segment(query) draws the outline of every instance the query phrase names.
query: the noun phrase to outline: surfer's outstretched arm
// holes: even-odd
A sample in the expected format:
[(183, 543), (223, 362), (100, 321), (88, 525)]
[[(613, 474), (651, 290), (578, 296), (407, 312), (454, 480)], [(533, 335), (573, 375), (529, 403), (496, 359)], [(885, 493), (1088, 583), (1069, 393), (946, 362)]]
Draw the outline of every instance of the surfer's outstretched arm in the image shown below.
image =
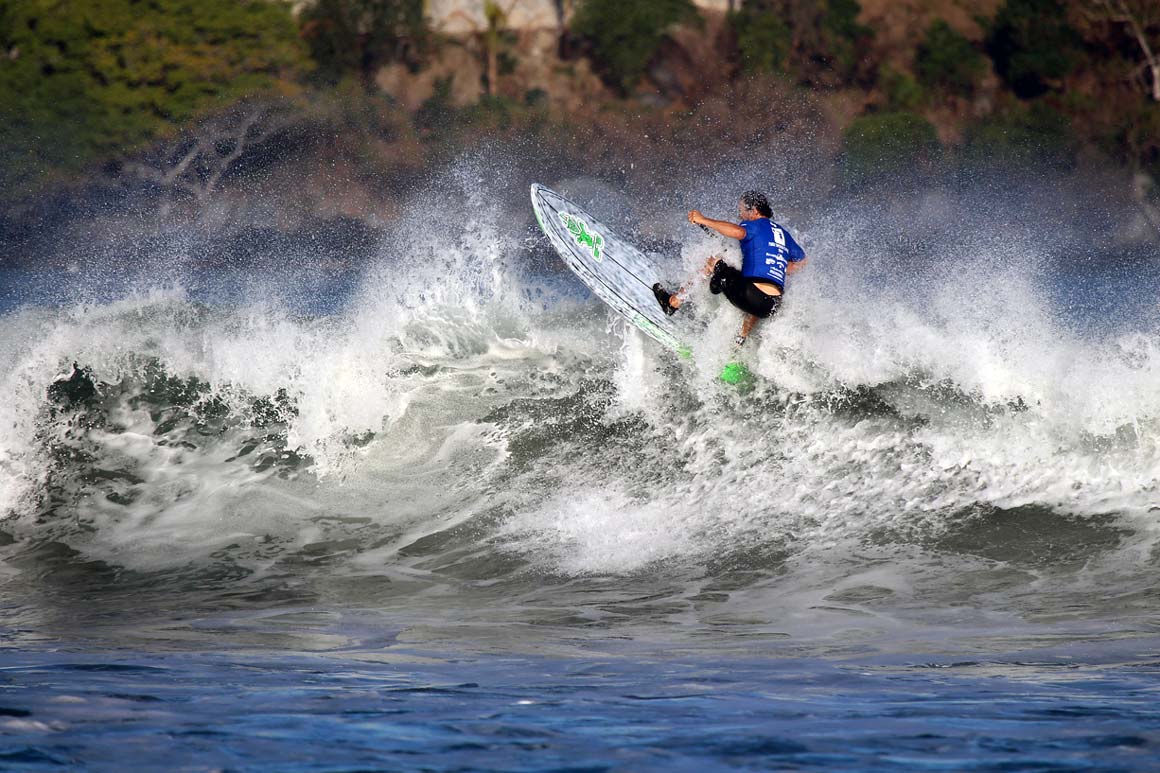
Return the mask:
[(688, 218), (689, 222), (698, 225), (702, 225), (712, 229), (727, 237), (741, 240), (746, 237), (746, 231), (743, 227), (731, 222), (716, 220), (707, 217), (697, 210), (693, 210), (688, 213)]

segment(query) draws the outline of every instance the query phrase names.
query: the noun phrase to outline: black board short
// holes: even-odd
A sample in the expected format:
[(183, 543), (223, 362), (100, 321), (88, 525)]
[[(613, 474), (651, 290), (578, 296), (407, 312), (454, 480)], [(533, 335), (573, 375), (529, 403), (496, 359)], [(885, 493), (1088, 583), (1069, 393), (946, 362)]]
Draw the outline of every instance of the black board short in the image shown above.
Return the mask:
[(746, 277), (738, 270), (728, 265), (723, 260), (717, 262), (710, 280), (710, 291), (715, 294), (723, 293), (732, 305), (747, 313), (763, 318), (771, 317), (778, 310), (783, 296), (768, 295), (753, 285), (756, 280)]

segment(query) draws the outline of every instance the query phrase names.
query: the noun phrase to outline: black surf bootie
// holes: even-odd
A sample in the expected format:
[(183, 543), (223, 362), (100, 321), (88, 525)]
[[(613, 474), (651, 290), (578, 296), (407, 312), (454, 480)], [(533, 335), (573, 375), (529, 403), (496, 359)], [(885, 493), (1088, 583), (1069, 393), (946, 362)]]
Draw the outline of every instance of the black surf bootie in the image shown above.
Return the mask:
[(674, 296), (664, 289), (659, 282), (653, 285), (651, 289), (657, 300), (666, 314), (670, 316), (676, 313), (677, 309), (670, 304), (670, 299)]
[(719, 260), (714, 266), (710, 279), (709, 285), (710, 293), (716, 295), (723, 292), (725, 279), (727, 273), (728, 267), (723, 260)]

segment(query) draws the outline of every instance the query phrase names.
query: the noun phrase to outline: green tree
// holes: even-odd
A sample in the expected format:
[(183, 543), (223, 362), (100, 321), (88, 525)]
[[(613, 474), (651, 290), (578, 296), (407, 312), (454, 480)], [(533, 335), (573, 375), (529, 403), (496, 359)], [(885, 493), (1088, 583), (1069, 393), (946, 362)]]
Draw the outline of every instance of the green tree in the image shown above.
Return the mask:
[(964, 161), (981, 166), (1045, 165), (1067, 167), (1073, 163), (1078, 143), (1067, 116), (1041, 99), (1028, 105), (1012, 101), (1012, 105), (968, 127), (965, 133)]
[(776, 13), (754, 9), (746, 6), (742, 10), (731, 15), (729, 21), (735, 35), (742, 69), (750, 73), (770, 73), (784, 70), (790, 53), (791, 41), (791, 32), (785, 21)]
[(842, 170), (846, 181), (854, 185), (861, 185), (881, 177), (891, 177), (920, 168), (936, 158), (941, 149), (934, 126), (921, 116), (906, 112), (893, 112), (868, 115), (857, 118), (846, 129), (843, 139)]
[(821, 85), (837, 85), (857, 78), (862, 60), (863, 41), (872, 35), (872, 31), (856, 22), (861, 9), (857, 0), (745, 0), (739, 11), (731, 16), (731, 24), (736, 34), (742, 66), (749, 71), (789, 70), (802, 82)]
[(424, 17), (422, 0), (315, 0), (304, 9), (301, 18), (302, 35), (309, 45), (312, 57), (318, 64), (318, 74), (327, 81), (336, 82), (349, 73), (357, 74), (367, 83), (378, 68), (387, 62), (400, 61), (416, 68), (428, 41), (428, 33)]
[(289, 9), (280, 3), (202, 0), (197, 5), (184, 0), (7, 0), (0, 14), (0, 96), (0, 149), (7, 161), (0, 169), (0, 182), (8, 199), (27, 193), (46, 180), (75, 173), (99, 159), (137, 148), (150, 140), (173, 132), (181, 123), (244, 95), (293, 88), (285, 78), (301, 72), (307, 64)]
[(972, 91), (976, 83), (986, 70), (986, 61), (966, 37), (953, 29), (942, 19), (932, 24), (916, 51), (915, 70), (920, 82), (929, 89), (957, 95), (967, 95)]
[(1079, 62), (1081, 40), (1066, 18), (1066, 9), (1060, 0), (1007, 0), (993, 21), (986, 43), (987, 50), (994, 62), (996, 71), (1018, 96), (1025, 99), (1038, 96), (1048, 91), (1061, 79), (1072, 72)]
[(895, 69), (885, 64), (879, 70), (877, 81), (886, 98), (886, 108), (890, 111), (915, 111), (927, 101), (927, 94), (918, 81), (907, 72)]
[(608, 81), (624, 91), (630, 90), (643, 76), (670, 28), (678, 23), (700, 19), (691, 0), (584, 0), (577, 10), (572, 22), (572, 31), (589, 45), (594, 60), (603, 72)]

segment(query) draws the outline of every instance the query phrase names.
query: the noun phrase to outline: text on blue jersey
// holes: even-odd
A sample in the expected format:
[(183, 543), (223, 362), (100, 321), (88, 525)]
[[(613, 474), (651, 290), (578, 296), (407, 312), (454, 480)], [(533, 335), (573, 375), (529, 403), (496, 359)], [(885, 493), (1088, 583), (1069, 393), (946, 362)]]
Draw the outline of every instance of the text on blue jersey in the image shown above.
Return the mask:
[(745, 277), (774, 283), (780, 287), (784, 286), (788, 262), (796, 262), (805, 259), (804, 251), (785, 228), (770, 219), (760, 218), (739, 223), (747, 233), (740, 243), (743, 258), (742, 273)]

